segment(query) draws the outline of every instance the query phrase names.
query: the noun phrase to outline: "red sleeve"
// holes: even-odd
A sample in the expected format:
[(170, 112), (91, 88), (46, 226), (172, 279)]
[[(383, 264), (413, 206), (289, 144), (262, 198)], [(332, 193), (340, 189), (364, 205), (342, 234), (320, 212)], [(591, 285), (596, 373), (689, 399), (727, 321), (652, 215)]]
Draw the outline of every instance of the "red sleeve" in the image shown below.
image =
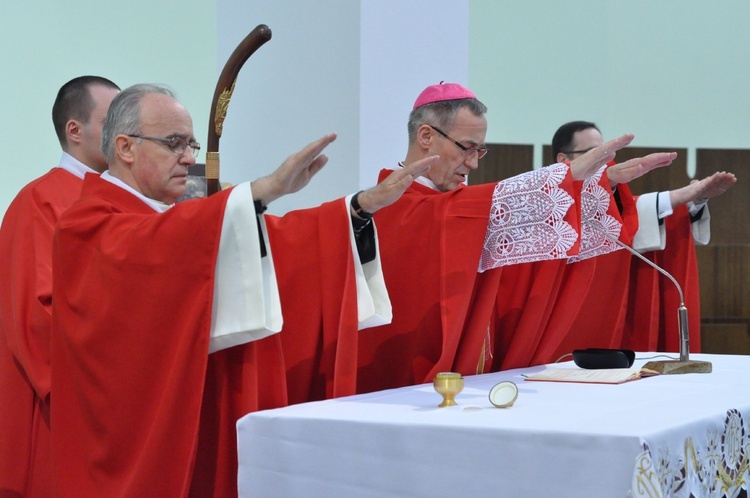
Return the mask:
[(620, 200), (622, 210), (619, 217), (622, 221), (623, 227), (620, 238), (621, 241), (628, 245), (632, 245), (632, 240), (639, 227), (638, 220), (638, 216), (636, 204), (636, 197), (633, 196), (627, 184), (619, 184), (617, 187), (617, 194)]
[[(674, 284), (656, 270), (639, 259), (633, 258), (631, 273), (631, 281), (629, 307), (625, 328), (624, 347), (644, 351), (679, 351), (679, 333), (677, 319), (677, 311), (681, 303), (679, 293)], [(664, 250), (647, 252), (643, 255), (667, 271), (675, 278), (682, 288), (687, 309), (691, 352), (700, 352), (700, 298), (697, 260), (689, 212), (685, 206), (678, 206), (665, 220), (667, 242)]]
[(282, 217), (265, 216), (279, 285), (284, 324), (281, 332), (287, 375), (289, 402), (295, 403), (354, 394), (356, 386), (356, 355), (358, 335), (357, 298), (353, 256), (350, 241), (349, 216), (342, 198), (316, 208), (291, 212)]
[(51, 318), (52, 276), (52, 242), (55, 225), (59, 217), (79, 195), (82, 181), (61, 168), (57, 168), (24, 189), (13, 202), (6, 213), (0, 233), (0, 251), (4, 256), (3, 263), (0, 267), (0, 306), (3, 310), (0, 316), (0, 327), (10, 350), (41, 399), (46, 397), (50, 390), (50, 362), (49, 353)]

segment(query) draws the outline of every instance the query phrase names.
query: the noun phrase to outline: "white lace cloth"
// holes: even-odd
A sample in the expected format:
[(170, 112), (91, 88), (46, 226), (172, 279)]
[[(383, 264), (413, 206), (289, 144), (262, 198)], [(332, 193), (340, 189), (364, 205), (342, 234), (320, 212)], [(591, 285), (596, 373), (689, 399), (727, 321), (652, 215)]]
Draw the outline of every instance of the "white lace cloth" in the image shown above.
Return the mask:
[[(572, 263), (621, 249), (611, 238), (618, 239), (621, 233), (622, 225), (620, 221), (608, 214), (612, 197), (609, 191), (600, 185), (600, 181), (607, 165), (600, 168), (595, 175), (585, 180), (583, 186), (581, 194), (581, 204), (582, 208), (581, 217), (583, 221), (581, 228), (581, 243), (578, 255), (571, 257), (568, 262)], [(609, 237), (605, 236), (605, 232)]]
[[(526, 173), (498, 182), (495, 189), (479, 268), (479, 272), (507, 265), (568, 257), (568, 252), (578, 239), (578, 231), (563, 218), (575, 201), (560, 185), (565, 179), (569, 167), (561, 162), (541, 169)], [(585, 181), (581, 197), (582, 209), (582, 218), (590, 220), (615, 237), (619, 236), (621, 225), (617, 220), (607, 214), (611, 196), (599, 183), (605, 167), (603, 166), (595, 175)], [(594, 229), (583, 223), (580, 250), (577, 260), (583, 259), (610, 252), (619, 248)]]

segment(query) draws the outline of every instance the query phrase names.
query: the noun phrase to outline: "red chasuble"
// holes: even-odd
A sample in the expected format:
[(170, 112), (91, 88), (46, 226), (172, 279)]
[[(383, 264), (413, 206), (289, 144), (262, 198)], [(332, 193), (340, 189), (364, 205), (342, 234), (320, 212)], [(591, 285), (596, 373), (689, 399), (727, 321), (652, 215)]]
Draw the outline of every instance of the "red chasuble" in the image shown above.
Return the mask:
[(280, 406), (286, 401), (284, 372), (278, 335), (208, 355), (215, 267), (225, 204), (229, 190), (206, 199), (187, 201), (159, 214), (129, 192), (95, 176), (87, 175), (80, 200), (61, 218), (55, 237), (52, 346), (52, 387), (55, 397), (52, 419), (52, 441), (56, 491), (59, 496), (93, 497), (112, 496), (231, 496), (236, 494), (236, 419), (249, 411)]
[[(354, 255), (349, 241), (350, 233), (348, 210), (341, 199), (312, 209), (291, 212), (281, 217), (265, 216), (269, 237), (274, 252), (274, 263), (278, 281), (284, 325), (280, 334), (286, 368), (289, 403), (296, 403), (355, 394), (356, 382), (358, 323), (357, 292), (354, 271)], [(282, 253), (275, 248), (287, 248)]]
[[(554, 362), (574, 349), (590, 347), (617, 348), (621, 344), (629, 292), (628, 279), (631, 254), (623, 249), (580, 261), (543, 261), (526, 265), (518, 265), (504, 269), (498, 295), (496, 316), (493, 328), (496, 334), (492, 345), (491, 370), (496, 371)], [(637, 230), (637, 215), (634, 198), (625, 184), (618, 187), (621, 202), (623, 226), (619, 239), (628, 245)], [(612, 202), (609, 207), (609, 216), (619, 217), (617, 206)]]
[[(464, 187), (443, 194), (415, 182), (396, 203), (377, 212), (375, 216), (385, 280), (393, 307), (392, 324), (361, 331), (359, 337), (358, 393), (428, 382), (440, 371), (456, 371), (466, 374), (476, 373), (493, 314), (501, 269), (497, 268), (478, 273), (480, 258), (484, 263), (487, 253), (483, 251), (494, 196), (498, 191), (495, 184)], [(544, 259), (537, 248), (521, 244), (506, 246), (501, 245), (508, 262), (514, 257)], [(577, 209), (566, 209), (565, 220), (574, 230), (573, 237), (578, 238), (580, 215)], [(495, 203), (501, 210), (492, 212), (503, 220), (513, 209), (513, 188), (508, 191), (508, 202)], [(576, 199), (578, 191), (568, 174), (560, 185)], [(568, 253), (562, 252), (557, 257), (575, 254), (578, 248), (576, 243)], [(501, 229), (497, 235), (499, 241), (503, 241)], [(389, 171), (382, 171), (381, 181)], [(518, 209), (528, 209), (528, 204)]]
[(290, 394), (299, 397), (328, 384), (332, 393), (353, 393), (357, 358), (343, 356), (330, 371), (316, 367), (308, 346), (326, 362), (333, 353), (319, 345), (332, 342), (341, 329), (347, 332), (340, 347), (349, 347), (345, 337), (356, 339), (357, 309), (349, 231), (349, 214), (341, 199), (313, 209), (289, 213), (282, 218), (265, 216), (285, 321), (281, 334), (208, 354), (215, 263), (228, 190), (206, 199), (186, 201), (160, 215), (124, 190), (103, 180), (87, 178), (81, 200), (61, 221), (57, 242), (55, 326), (53, 332), (53, 384), (56, 394), (53, 424), (69, 428), (63, 433), (52, 433), (59, 494), (79, 496), (237, 496), (236, 420), (249, 412), (287, 405), (286, 362), (290, 364)]
[(21, 190), (7, 210), (0, 231), (0, 253), (3, 257), (0, 269), (0, 392), (0, 496), (50, 496), (53, 492), (49, 448), (50, 339), (52, 280), (52, 242), (55, 225), (60, 216), (80, 195), (82, 180), (62, 168), (55, 168)]
[[(496, 328), (499, 334), (493, 347), (492, 370), (496, 371), (554, 362), (574, 350), (591, 347), (608, 348), (626, 348), (638, 351), (679, 351), (679, 336), (677, 324), (677, 310), (680, 304), (679, 295), (673, 284), (657, 271), (628, 252), (622, 250), (583, 261), (567, 264), (563, 261), (542, 262), (505, 268), (501, 281)], [(676, 209), (673, 215), (666, 218), (667, 244), (665, 250), (646, 253), (647, 257), (670, 272), (682, 286), (688, 310), (692, 352), (700, 352), (700, 310), (697, 263), (688, 211), (684, 206)], [(632, 197), (620, 186), (624, 214), (633, 213), (634, 205)], [(515, 290), (511, 290), (514, 282), (523, 284)], [(630, 224), (628, 230), (634, 234), (634, 226)]]
[[(630, 280), (627, 318), (625, 322), (622, 347), (640, 351), (661, 351), (678, 352), (680, 346), (677, 313), (680, 302), (679, 293), (673, 283), (644, 262), (633, 257), (630, 272)], [(669, 272), (677, 281), (682, 289), (687, 310), (690, 336), (690, 352), (701, 352), (700, 315), (700, 293), (697, 261), (690, 217), (687, 206), (677, 206), (672, 214), (664, 219), (666, 231), (666, 245), (664, 250), (646, 252), (644, 256)]]
[[(628, 296), (629, 252), (617, 251), (612, 253), (570, 264), (563, 261), (542, 262), (505, 269), (498, 298), (498, 316), (495, 328), (498, 334), (493, 345), (492, 370), (496, 371), (554, 362), (574, 349), (590, 347), (617, 348), (621, 343)], [(522, 283), (514, 292), (513, 283)]]

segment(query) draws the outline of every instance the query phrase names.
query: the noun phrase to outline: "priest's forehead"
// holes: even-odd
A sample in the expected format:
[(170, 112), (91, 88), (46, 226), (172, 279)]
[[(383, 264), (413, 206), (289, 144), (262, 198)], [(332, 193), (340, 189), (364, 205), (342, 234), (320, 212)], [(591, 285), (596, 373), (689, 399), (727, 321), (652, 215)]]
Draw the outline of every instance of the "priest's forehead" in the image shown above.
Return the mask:
[(573, 136), (572, 145), (571, 149), (578, 151), (588, 150), (603, 145), (603, 139), (601, 134), (598, 129), (591, 127), (575, 132)]
[(141, 104), (140, 118), (141, 122), (141, 128), (140, 132), (146, 134), (155, 134), (166, 137), (171, 136), (179, 136), (187, 138), (194, 139), (192, 119), (186, 108), (176, 99), (171, 96), (155, 93), (145, 95)]

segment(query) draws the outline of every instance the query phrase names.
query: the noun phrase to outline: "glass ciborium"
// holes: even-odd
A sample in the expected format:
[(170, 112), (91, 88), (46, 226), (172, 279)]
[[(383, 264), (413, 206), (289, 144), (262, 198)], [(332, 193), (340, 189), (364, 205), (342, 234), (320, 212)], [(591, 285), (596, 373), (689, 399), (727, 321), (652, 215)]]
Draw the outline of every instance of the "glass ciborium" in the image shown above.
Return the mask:
[(455, 398), (463, 389), (464, 380), (461, 375), (461, 374), (453, 372), (443, 372), (437, 374), (433, 381), (434, 390), (439, 393), (443, 398), (443, 402), (438, 406), (441, 407), (453, 406), (457, 405)]

